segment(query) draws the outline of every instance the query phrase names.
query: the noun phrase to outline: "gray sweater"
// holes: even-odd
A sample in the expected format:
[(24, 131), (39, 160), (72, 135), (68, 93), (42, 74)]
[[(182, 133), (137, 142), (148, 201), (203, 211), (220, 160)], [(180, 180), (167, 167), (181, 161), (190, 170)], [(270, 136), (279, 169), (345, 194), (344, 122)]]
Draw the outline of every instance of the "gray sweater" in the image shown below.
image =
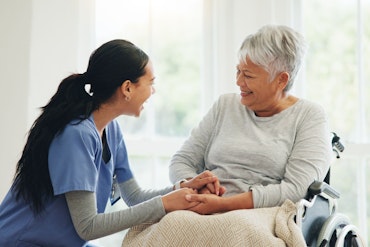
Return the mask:
[(277, 206), (281, 205), (287, 198), (295, 202), (304, 197), (310, 184), (315, 180), (323, 180), (327, 172), (332, 157), (330, 139), (330, 133), (325, 112), (320, 106), (306, 100), (300, 99), (293, 105), (279, 113), (269, 117), (257, 117), (254, 112), (248, 109), (240, 103), (240, 96), (236, 94), (227, 94), (221, 96), (205, 116), (198, 126), (192, 130), (191, 134), (177, 153), (173, 156), (170, 166), (170, 178), (172, 182), (185, 178), (193, 177), (204, 170), (209, 170), (219, 177), (221, 183), (227, 190), (225, 197), (252, 190), (254, 208)]
[(85, 240), (90, 240), (106, 236), (129, 228), (136, 225), (146, 222), (154, 222), (163, 217), (166, 213), (160, 196), (168, 193), (172, 191), (172, 185), (161, 190), (145, 190), (141, 189), (134, 178), (133, 178), (118, 185), (123, 199), (129, 207), (129, 208), (109, 213), (97, 214), (96, 199), (95, 193), (87, 191), (73, 191), (65, 194), (66, 199), (74, 226), (79, 236)]

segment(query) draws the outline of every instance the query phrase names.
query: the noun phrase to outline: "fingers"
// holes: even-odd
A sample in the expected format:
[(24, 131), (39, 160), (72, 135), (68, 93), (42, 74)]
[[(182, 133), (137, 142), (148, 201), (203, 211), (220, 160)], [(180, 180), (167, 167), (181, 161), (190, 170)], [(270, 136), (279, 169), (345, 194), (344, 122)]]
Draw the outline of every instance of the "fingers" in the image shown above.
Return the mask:
[(187, 209), (195, 206), (200, 203), (186, 200), (186, 195), (192, 195), (197, 194), (197, 191), (189, 188), (182, 188), (184, 189), (179, 189), (162, 196), (162, 201), (164, 208), (167, 213), (176, 210)]
[[(206, 187), (203, 188), (198, 190), (198, 193), (201, 194), (215, 194), (213, 193)], [(220, 186), (219, 193), (218, 197), (219, 196), (221, 196), (226, 192), (226, 188), (224, 186)]]
[(225, 193), (225, 188), (220, 185), (220, 182), (218, 178), (211, 172), (207, 170), (186, 182), (183, 183), (183, 186), (186, 187), (198, 189), (199, 190), (204, 192), (202, 193), (210, 193), (215, 194), (220, 196), (221, 195)]
[(213, 193), (217, 195), (220, 195), (220, 184), (219, 180), (215, 175), (214, 177), (213, 173), (207, 170), (202, 173), (204, 177), (205, 175), (207, 180), (212, 180), (207, 183), (207, 188)]
[(207, 185), (206, 183), (206, 188), (210, 193), (215, 194), (216, 194), (216, 191), (213, 183), (208, 183)]
[(206, 197), (204, 195), (200, 194), (187, 194), (185, 197), (186, 200), (190, 202), (199, 202), (197, 203), (205, 202)]
[(218, 195), (219, 193), (220, 183), (217, 177), (213, 175), (209, 170), (203, 172), (197, 176), (193, 178), (190, 182), (199, 189), (205, 186), (213, 193)]
[(216, 189), (220, 190), (219, 189), (219, 186), (220, 184), (217, 177), (215, 176), (211, 176), (213, 177), (207, 177), (198, 179), (198, 181), (197, 181), (200, 188), (206, 186), (212, 193), (216, 193)]
[(218, 195), (220, 194), (220, 183), (218, 179), (213, 183), (213, 185), (215, 190), (215, 194)]
[(185, 192), (191, 194), (198, 194), (198, 193), (197, 189), (188, 188), (184, 188)]
[(220, 183), (218, 179), (216, 179), (213, 183), (209, 183), (205, 186), (214, 194), (219, 195), (220, 191)]
[(198, 205), (199, 203), (200, 202), (194, 201), (192, 201), (186, 200), (186, 196), (188, 196), (197, 195), (198, 191), (194, 189), (190, 189), (190, 188), (188, 189), (184, 189), (185, 195), (185, 201), (187, 202), (184, 207), (184, 209), (189, 209), (194, 207)]
[(203, 186), (207, 186), (205, 187), (213, 194), (219, 195), (220, 193), (220, 183), (217, 177), (215, 176), (211, 176), (213, 177), (207, 177), (202, 179)]
[(212, 192), (206, 187), (203, 188), (199, 190), (198, 191), (199, 194), (212, 194)]
[(208, 170), (207, 170), (205, 171), (204, 171), (198, 175), (200, 178), (214, 177), (213, 173)]
[(224, 186), (220, 186), (220, 191), (219, 196), (221, 196), (226, 192), (226, 188)]

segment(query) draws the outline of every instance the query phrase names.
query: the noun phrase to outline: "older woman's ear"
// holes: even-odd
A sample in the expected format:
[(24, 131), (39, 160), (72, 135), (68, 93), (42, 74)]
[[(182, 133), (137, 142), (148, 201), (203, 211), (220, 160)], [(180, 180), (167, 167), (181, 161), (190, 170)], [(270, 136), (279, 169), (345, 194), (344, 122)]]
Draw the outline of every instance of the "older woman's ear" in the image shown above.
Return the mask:
[(288, 72), (281, 72), (278, 76), (279, 87), (284, 90), (288, 83), (290, 78), (290, 76)]

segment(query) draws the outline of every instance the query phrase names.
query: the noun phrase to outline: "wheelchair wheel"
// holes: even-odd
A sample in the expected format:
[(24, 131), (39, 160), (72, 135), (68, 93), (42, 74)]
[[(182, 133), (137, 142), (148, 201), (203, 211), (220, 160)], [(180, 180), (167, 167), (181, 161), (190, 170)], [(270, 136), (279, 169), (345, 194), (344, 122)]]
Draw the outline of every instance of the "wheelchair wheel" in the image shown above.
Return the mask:
[(328, 219), (324, 223), (321, 229), (318, 237), (317, 242), (320, 247), (365, 247), (364, 241), (361, 237), (357, 228), (353, 225), (351, 225), (348, 217), (342, 214), (337, 214), (335, 213), (328, 217)]
[(346, 225), (341, 231), (337, 239), (337, 241), (335, 245), (335, 247), (341, 247), (343, 246), (348, 247), (365, 247), (365, 243), (361, 236), (360, 237), (359, 230), (353, 225)]
[(335, 246), (335, 243), (340, 230), (347, 225), (350, 224), (349, 218), (346, 216), (342, 214), (338, 214), (334, 213), (328, 217), (322, 226), (318, 237), (317, 242), (320, 247), (326, 247), (331, 246), (329, 247)]

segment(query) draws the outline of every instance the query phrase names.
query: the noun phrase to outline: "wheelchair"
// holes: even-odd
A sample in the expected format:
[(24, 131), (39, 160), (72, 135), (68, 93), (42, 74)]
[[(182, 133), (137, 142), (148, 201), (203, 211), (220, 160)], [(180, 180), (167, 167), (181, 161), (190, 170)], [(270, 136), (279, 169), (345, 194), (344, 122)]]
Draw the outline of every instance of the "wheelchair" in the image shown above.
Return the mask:
[[(296, 221), (297, 224), (302, 230), (307, 246), (330, 247), (355, 247), (366, 246), (363, 237), (361, 236), (357, 227), (351, 224), (349, 218), (345, 215), (337, 212), (337, 199), (339, 199), (340, 195), (335, 189), (330, 186), (330, 169), (323, 182), (316, 181), (312, 183), (308, 190), (306, 197), (298, 202)], [(343, 152), (344, 147), (336, 133), (332, 132), (333, 136), (332, 141), (332, 146), (333, 150), (336, 154), (336, 158), (340, 158), (339, 152)]]

